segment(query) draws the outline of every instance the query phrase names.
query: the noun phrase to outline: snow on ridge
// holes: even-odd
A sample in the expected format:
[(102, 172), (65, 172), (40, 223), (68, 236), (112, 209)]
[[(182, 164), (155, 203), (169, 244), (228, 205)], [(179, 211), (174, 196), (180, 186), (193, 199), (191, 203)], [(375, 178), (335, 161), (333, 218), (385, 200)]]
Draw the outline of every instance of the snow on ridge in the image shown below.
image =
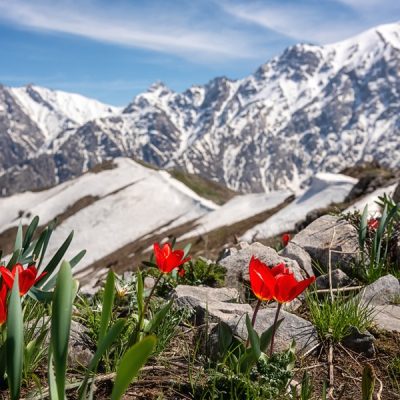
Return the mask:
[(236, 196), (217, 209), (203, 216), (196, 221), (196, 228), (180, 237), (179, 240), (184, 240), (195, 236), (202, 235), (224, 226), (228, 226), (247, 219), (260, 213), (274, 208), (283, 203), (292, 193), (287, 190), (283, 190), (269, 193), (255, 193)]
[(358, 211), (362, 212), (367, 204), (368, 206), (368, 212), (369, 216), (375, 217), (380, 215), (380, 208), (376, 202), (379, 201), (379, 197), (383, 196), (385, 194), (391, 197), (396, 189), (397, 183), (383, 188), (380, 188), (371, 193), (366, 195), (346, 209), (345, 211), (348, 212)]
[[(179, 190), (174, 184), (156, 171), (147, 169), (134, 161), (130, 161), (133, 172), (137, 169), (145, 172), (141, 179), (136, 178), (136, 182), (106, 196), (79, 211), (60, 224), (55, 231), (53, 239), (49, 248), (49, 256), (54, 253), (70, 231), (75, 230), (74, 239), (66, 257), (72, 257), (82, 249), (87, 249), (87, 254), (84, 259), (79, 265), (77, 271), (83, 270), (95, 262), (127, 245), (148, 235), (163, 230), (167, 226), (171, 228), (199, 218), (210, 210), (201, 201), (183, 190)], [(135, 178), (131, 174), (131, 179)]]
[(294, 230), (297, 223), (305, 219), (308, 213), (313, 210), (326, 207), (331, 204), (343, 201), (358, 180), (341, 174), (321, 173), (316, 175), (308, 189), (293, 202), (260, 224), (247, 231), (241, 239), (247, 241), (271, 237), (285, 232)]
[(158, 172), (165, 181), (170, 185), (182, 193), (190, 197), (197, 202), (203, 207), (210, 211), (210, 210), (214, 210), (219, 208), (220, 206), (210, 200), (204, 198), (200, 196), (182, 182), (172, 177), (170, 173), (164, 170), (159, 170)]

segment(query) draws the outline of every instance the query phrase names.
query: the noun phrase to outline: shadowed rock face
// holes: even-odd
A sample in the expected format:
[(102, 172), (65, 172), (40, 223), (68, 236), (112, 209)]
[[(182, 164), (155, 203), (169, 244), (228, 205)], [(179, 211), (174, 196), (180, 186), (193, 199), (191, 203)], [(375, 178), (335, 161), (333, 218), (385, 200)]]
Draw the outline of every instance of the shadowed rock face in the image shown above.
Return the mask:
[(35, 151), (43, 145), (44, 141), (44, 137), (41, 131), (24, 111), (10, 92), (6, 87), (0, 85), (0, 172), (15, 165), (22, 164), (28, 158), (32, 157)]
[[(398, 109), (400, 98), (400, 55), (399, 24), (393, 24), (340, 44), (326, 46), (296, 45), (262, 66), (252, 75), (236, 82), (223, 77), (214, 79), (204, 86), (194, 86), (182, 93), (175, 93), (159, 82), (137, 97), (120, 113), (56, 132), (55, 138), (43, 154), (41, 133), (28, 117), (20, 112), (16, 103), (3, 87), (0, 91), (0, 142), (2, 148), (12, 150), (0, 156), (0, 171), (26, 161), (23, 168), (7, 171), (14, 178), (5, 178), (8, 193), (19, 191), (24, 186), (37, 188), (44, 184), (36, 175), (45, 156), (47, 165), (56, 164), (52, 179), (62, 182), (78, 175), (95, 165), (118, 156), (133, 156), (160, 167), (179, 167), (189, 172), (210, 178), (238, 191), (262, 191), (280, 188), (295, 188), (319, 171), (338, 172), (348, 166), (374, 159), (384, 166), (395, 168), (400, 167), (400, 116)], [(374, 48), (373, 54), (365, 46), (366, 42)], [(39, 153), (42, 158), (40, 162), (35, 160)], [(27, 175), (25, 169), (32, 169)]]

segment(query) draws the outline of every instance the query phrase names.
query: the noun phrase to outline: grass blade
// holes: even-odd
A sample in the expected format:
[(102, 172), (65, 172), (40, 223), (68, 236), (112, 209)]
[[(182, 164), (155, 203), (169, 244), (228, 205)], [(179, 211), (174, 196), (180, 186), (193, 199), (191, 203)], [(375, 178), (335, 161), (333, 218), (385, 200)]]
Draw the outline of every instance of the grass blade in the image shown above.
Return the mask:
[(16, 274), (9, 301), (8, 312), (7, 330), (6, 351), (6, 359), (7, 363), (6, 367), (11, 400), (18, 400), (20, 397), (20, 392), (22, 380), (23, 361), (24, 351), (24, 342), (23, 319), (20, 295), (19, 292), (18, 274)]
[(174, 300), (172, 299), (160, 309), (146, 326), (144, 330), (145, 333), (151, 333), (155, 332), (155, 331), (172, 307)]
[(73, 230), (53, 257), (43, 271), (47, 272), (47, 273), (41, 281), (39, 286), (42, 287), (50, 278), (55, 270), (57, 266), (63, 258), (73, 238), (74, 233)]
[(68, 349), (69, 337), (72, 313), (72, 306), (75, 290), (75, 286), (73, 281), (71, 268), (68, 262), (64, 261), (59, 269), (52, 307), (51, 330), (51, 340), (50, 344), (54, 359), (55, 379), (59, 399), (65, 399), (65, 378)]
[(107, 276), (103, 298), (103, 302), (102, 309), (101, 319), (99, 331), (98, 342), (99, 343), (101, 342), (106, 332), (111, 319), (115, 295), (115, 276), (114, 272), (110, 270)]
[(104, 354), (111, 346), (120, 334), (125, 326), (126, 320), (124, 319), (118, 319), (115, 323), (109, 330), (105, 335), (103, 339), (98, 341), (98, 345), (95, 353), (88, 367), (85, 378), (80, 387), (78, 395), (78, 398), (81, 399), (86, 397), (87, 387), (89, 376), (89, 374), (95, 372), (98, 364)]
[[(271, 342), (274, 329), (273, 325), (263, 332), (260, 338), (260, 348), (262, 352), (266, 352), (265, 351), (269, 346)], [(279, 328), (279, 327), (283, 321), (285, 319), (283, 318), (279, 320), (278, 319), (276, 326), (276, 332)]]
[(23, 233), (22, 224), (20, 221), (18, 228), (15, 241), (14, 247), (14, 251), (20, 250), (21, 251), (22, 251), (23, 241)]
[(261, 356), (260, 341), (259, 337), (257, 333), (254, 329), (251, 323), (250, 318), (248, 314), (246, 314), (246, 324), (248, 332), (248, 336), (251, 344), (251, 348), (254, 353), (255, 358), (258, 360)]
[(152, 353), (156, 345), (156, 340), (155, 336), (148, 336), (130, 348), (123, 356), (117, 369), (114, 385), (111, 396), (111, 400), (120, 400), (132, 381), (138, 374), (140, 370)]
[(22, 247), (24, 252), (27, 250), (30, 245), (34, 234), (39, 224), (39, 217), (37, 216), (35, 216), (28, 227), (26, 231), (25, 236)]

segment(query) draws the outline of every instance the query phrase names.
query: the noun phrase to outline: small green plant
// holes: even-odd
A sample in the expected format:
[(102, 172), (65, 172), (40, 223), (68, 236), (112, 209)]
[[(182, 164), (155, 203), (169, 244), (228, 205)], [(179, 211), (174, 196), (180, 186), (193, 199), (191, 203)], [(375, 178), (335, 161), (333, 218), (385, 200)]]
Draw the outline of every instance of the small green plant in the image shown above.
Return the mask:
[[(80, 385), (77, 395), (78, 400), (93, 399), (93, 385), (99, 363), (106, 354), (111, 351), (126, 325), (126, 319), (122, 318), (112, 321), (115, 296), (115, 276), (111, 270), (108, 275), (102, 299), (101, 310), (98, 320), (93, 319), (97, 337), (94, 355), (86, 369), (83, 380), (79, 383), (70, 384), (67, 374), (68, 370), (67, 360), (73, 307), (78, 291), (79, 285), (72, 275), (72, 269), (83, 256), (85, 252), (81, 252), (69, 262), (62, 260), (72, 240), (72, 233), (50, 260), (46, 266), (39, 272), (53, 227), (49, 226), (34, 239), (39, 220), (35, 217), (23, 236), (21, 225), (17, 232), (14, 251), (6, 267), (0, 266), (1, 279), (0, 287), (0, 379), (3, 383), (6, 375), (10, 399), (15, 400), (20, 399), (22, 384), (30, 378), (39, 383), (39, 398), (43, 398), (39, 380), (31, 371), (38, 365), (46, 370), (44, 355), (47, 355), (48, 388), (44, 390), (49, 396), (50, 400), (63, 400), (67, 398), (67, 391), (75, 389)], [(152, 332), (158, 327), (168, 311), (164, 305), (149, 321), (143, 319), (143, 329), (133, 344), (126, 341), (115, 366), (115, 378), (111, 396), (111, 400), (119, 400), (156, 347), (156, 339)], [(141, 302), (142, 311), (144, 302), (143, 282), (140, 274), (136, 284), (141, 288), (136, 302)], [(43, 346), (49, 330), (50, 338), (48, 346)]]
[(321, 339), (331, 339), (336, 342), (339, 342), (350, 333), (352, 327), (356, 327), (361, 332), (365, 331), (372, 325), (374, 314), (374, 309), (367, 304), (361, 303), (360, 297), (347, 297), (342, 294), (338, 293), (332, 301), (327, 295), (320, 300), (316, 292), (309, 292), (306, 296), (306, 303), (310, 312), (310, 320), (315, 326)]
[(379, 199), (378, 203), (382, 208), (382, 214), (380, 219), (368, 219), (368, 206), (366, 206), (359, 220), (358, 233), (359, 231), (359, 242), (361, 253), (361, 260), (360, 264), (361, 268), (361, 277), (369, 283), (388, 273), (400, 274), (395, 265), (393, 258), (393, 249), (396, 245), (397, 236), (400, 226), (400, 203), (396, 205), (390, 198), (385, 195)]
[(400, 394), (400, 356), (395, 356), (397, 357), (392, 358), (388, 366), (388, 369), (389, 375), (394, 387), (396, 387), (399, 391)]
[[(204, 285), (212, 287), (222, 287), (224, 284), (226, 272), (225, 268), (219, 264), (210, 262), (201, 257), (197, 259), (188, 261), (180, 270), (175, 270), (167, 275), (164, 274), (163, 278), (159, 283), (157, 289), (157, 294), (161, 296), (167, 296), (178, 284), (194, 286)], [(163, 274), (161, 273), (152, 260), (144, 264), (148, 267), (145, 271), (146, 275), (151, 276), (157, 279)]]

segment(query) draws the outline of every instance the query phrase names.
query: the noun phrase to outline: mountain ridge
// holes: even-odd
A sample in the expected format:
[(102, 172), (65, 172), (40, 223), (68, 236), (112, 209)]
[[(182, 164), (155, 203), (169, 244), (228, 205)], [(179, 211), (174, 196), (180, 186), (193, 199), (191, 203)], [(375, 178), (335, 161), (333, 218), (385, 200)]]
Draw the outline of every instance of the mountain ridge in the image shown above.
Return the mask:
[[(240, 192), (268, 192), (280, 189), (289, 189), (297, 192), (306, 186), (312, 176), (319, 172), (338, 172), (348, 166), (375, 160), (387, 167), (396, 168), (400, 167), (400, 116), (400, 23), (379, 26), (342, 42), (324, 46), (301, 44), (294, 45), (258, 68), (255, 73), (237, 81), (220, 76), (201, 86), (193, 86), (178, 94), (160, 82), (153, 84), (147, 91), (136, 96), (126, 107), (74, 126), (68, 126), (55, 133), (49, 143), (40, 130), (30, 137), (35, 142), (18, 144), (22, 149), (10, 160), (0, 161), (0, 185), (3, 189), (2, 196), (23, 190), (66, 181), (107, 160), (122, 156), (134, 157), (162, 168), (177, 168), (212, 179)], [(23, 109), (20, 116), (11, 114), (8, 120), (23, 120)], [(20, 136), (26, 137), (26, 129), (20, 126)], [(0, 143), (2, 134), (2, 118), (0, 112)], [(46, 169), (46, 177), (39, 176)], [(8, 137), (5, 144), (13, 141)]]

